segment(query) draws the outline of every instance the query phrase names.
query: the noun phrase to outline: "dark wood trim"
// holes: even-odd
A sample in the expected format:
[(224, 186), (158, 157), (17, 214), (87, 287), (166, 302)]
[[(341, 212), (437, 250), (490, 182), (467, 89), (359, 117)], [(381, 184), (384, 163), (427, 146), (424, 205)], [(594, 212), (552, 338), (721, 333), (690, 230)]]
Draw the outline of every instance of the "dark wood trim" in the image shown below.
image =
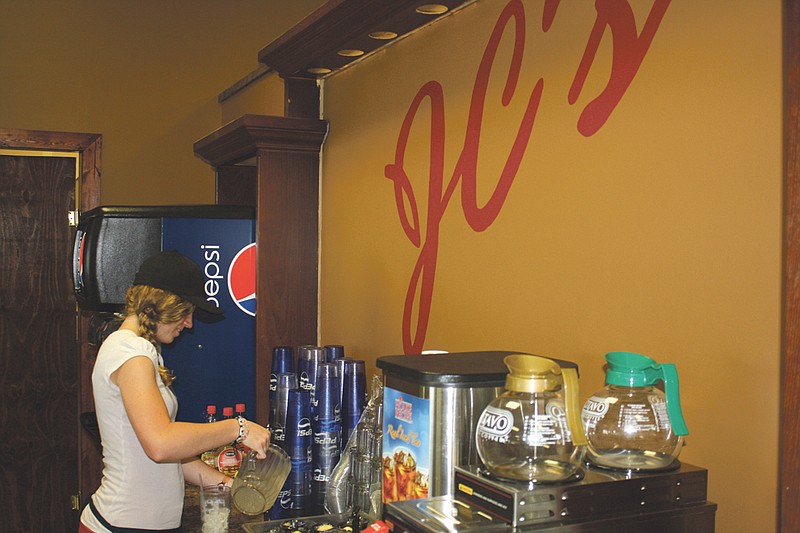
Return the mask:
[(780, 451), (779, 530), (783, 533), (792, 533), (800, 531), (800, 0), (784, 0), (784, 72), (785, 80), (784, 119), (785, 153), (783, 267), (782, 383), (781, 392), (782, 405), (781, 422), (782, 434)]
[(327, 133), (327, 122), (318, 119), (302, 118), (292, 118), (257, 115), (244, 115), (194, 143), (194, 151), (196, 155), (214, 167), (235, 164), (250, 159), (262, 151), (276, 151), (318, 153)]
[(284, 78), (284, 116), (290, 117), (318, 119), (320, 116), (320, 90), (316, 80), (304, 78)]
[[(256, 347), (261, 370), (257, 369), (257, 376), (270, 376), (272, 348), (281, 345), (295, 346), (317, 344), (318, 332), (318, 267), (319, 159), (318, 154), (284, 153), (273, 152), (259, 155), (258, 210), (257, 236), (258, 248), (257, 297), (258, 306)], [(268, 396), (268, 380), (259, 380), (264, 395)]]
[(56, 151), (83, 151), (90, 147), (101, 138), (101, 134), (85, 133), (57, 132), (17, 129), (0, 129), (0, 147), (12, 149), (49, 150)]
[[(378, 31), (391, 31), (401, 37), (452, 12), (475, 0), (436, 0), (436, 4), (447, 6), (450, 10), (442, 15), (421, 14), (415, 9), (423, 3), (415, 0), (330, 0), (261, 50), (258, 55), (259, 62), (277, 72), (284, 78), (293, 77), (318, 77), (308, 72), (309, 68), (323, 67), (334, 71), (362, 58), (385, 46), (389, 41), (370, 38), (368, 34)], [(338, 54), (343, 50), (360, 50), (365, 52), (364, 56), (349, 57)]]
[(261, 79), (272, 71), (266, 67), (260, 66), (239, 80), (231, 86), (218, 95), (218, 103), (222, 104), (227, 100)]
[[(256, 369), (256, 422), (266, 423), (268, 419), (269, 378), (273, 346), (315, 344), (317, 340), (319, 171), (319, 154), (328, 130), (327, 122), (321, 120), (267, 116), (245, 115), (203, 138), (194, 145), (195, 153), (218, 170), (222, 167), (251, 159), (256, 159), (257, 201), (257, 260)], [(218, 192), (225, 184), (218, 181)]]
[(216, 204), (223, 205), (242, 205), (251, 207), (255, 210), (257, 207), (258, 188), (257, 179), (257, 167), (250, 165), (224, 165), (216, 167)]
[(88, 133), (57, 132), (14, 129), (0, 129), (0, 148), (81, 152), (82, 167), (80, 210), (87, 210), (99, 205), (100, 198), (102, 139), (102, 134)]

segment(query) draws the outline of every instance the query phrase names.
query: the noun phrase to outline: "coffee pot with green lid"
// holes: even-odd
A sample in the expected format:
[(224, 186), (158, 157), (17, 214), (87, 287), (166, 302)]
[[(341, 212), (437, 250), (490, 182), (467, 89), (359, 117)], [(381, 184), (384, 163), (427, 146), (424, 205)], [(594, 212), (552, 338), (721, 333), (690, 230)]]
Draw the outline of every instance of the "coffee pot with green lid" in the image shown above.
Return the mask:
[(505, 385), (506, 391), (495, 399), (484, 409), (476, 428), (476, 441), (478, 454), (489, 473), (500, 478), (538, 483), (562, 482), (578, 478), (585, 451), (586, 440), (581, 422), (577, 370), (573, 368), (563, 368), (555, 361), (542, 357), (523, 354), (513, 354), (505, 357), (504, 362), (509, 370)]
[[(595, 466), (621, 470), (644, 471), (671, 469), (679, 466), (677, 459), (683, 444), (683, 438), (688, 432), (683, 416), (680, 403), (678, 374), (674, 364), (659, 364), (650, 357), (632, 352), (612, 352), (605, 355), (607, 363), (606, 387), (592, 395), (583, 407), (582, 417), (588, 442), (587, 460)], [(657, 387), (658, 383), (663, 383), (664, 393)]]

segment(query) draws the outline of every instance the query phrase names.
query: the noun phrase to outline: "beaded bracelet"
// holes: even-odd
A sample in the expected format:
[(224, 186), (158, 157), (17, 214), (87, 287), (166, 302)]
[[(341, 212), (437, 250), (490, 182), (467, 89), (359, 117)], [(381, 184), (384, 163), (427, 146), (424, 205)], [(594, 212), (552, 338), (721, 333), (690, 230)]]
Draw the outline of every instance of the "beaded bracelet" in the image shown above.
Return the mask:
[(247, 423), (247, 420), (240, 416), (236, 416), (239, 426), (239, 434), (234, 443), (237, 444), (242, 443), (247, 437), (249, 433), (249, 427)]

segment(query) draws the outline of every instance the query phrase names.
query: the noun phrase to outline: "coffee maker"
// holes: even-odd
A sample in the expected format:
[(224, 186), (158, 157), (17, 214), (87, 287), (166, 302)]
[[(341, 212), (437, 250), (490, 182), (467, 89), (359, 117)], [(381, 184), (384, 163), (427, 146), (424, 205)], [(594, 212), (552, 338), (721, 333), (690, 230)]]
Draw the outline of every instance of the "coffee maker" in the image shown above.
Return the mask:
[[(479, 463), (475, 439), (475, 432), (479, 418), (488, 404), (503, 393), (508, 370), (504, 362), (505, 357), (520, 352), (504, 351), (476, 351), (425, 355), (402, 355), (379, 357), (376, 364), (383, 372), (384, 398), (383, 454), (384, 468), (384, 503), (455, 494), (454, 479), (455, 467)], [(576, 364), (567, 361), (557, 361), (561, 366), (578, 369)]]
[[(577, 474), (562, 482), (523, 481), (500, 478), (482, 464), (475, 445), (476, 428), (483, 410), (504, 392), (508, 369), (503, 361), (508, 356), (522, 352), (486, 351), (384, 357), (377, 359), (377, 367), (383, 371), (384, 395), (383, 486), (384, 518), (395, 532), (426, 533), (479, 531), (483, 532), (548, 531), (563, 533), (624, 531), (629, 532), (676, 531), (713, 532), (716, 504), (706, 501), (708, 471), (685, 463), (676, 470), (653, 472), (618, 471), (599, 469), (584, 462)], [(553, 360), (562, 368), (577, 370), (577, 365), (569, 361)]]

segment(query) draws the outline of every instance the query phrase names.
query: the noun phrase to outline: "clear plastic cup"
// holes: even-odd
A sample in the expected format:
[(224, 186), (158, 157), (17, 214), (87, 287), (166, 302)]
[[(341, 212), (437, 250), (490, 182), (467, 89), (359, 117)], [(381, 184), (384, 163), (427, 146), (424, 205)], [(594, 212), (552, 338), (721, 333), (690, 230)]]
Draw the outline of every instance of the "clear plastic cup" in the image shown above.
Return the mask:
[(231, 506), (231, 488), (224, 485), (201, 486), (200, 495), (200, 509), (202, 528), (202, 533), (227, 533)]
[(254, 450), (249, 451), (242, 463), (231, 489), (233, 503), (240, 512), (253, 516), (261, 514), (271, 508), (275, 501), (289, 474), (291, 467), (290, 457), (278, 446), (271, 444), (267, 450), (265, 459), (258, 459)]

